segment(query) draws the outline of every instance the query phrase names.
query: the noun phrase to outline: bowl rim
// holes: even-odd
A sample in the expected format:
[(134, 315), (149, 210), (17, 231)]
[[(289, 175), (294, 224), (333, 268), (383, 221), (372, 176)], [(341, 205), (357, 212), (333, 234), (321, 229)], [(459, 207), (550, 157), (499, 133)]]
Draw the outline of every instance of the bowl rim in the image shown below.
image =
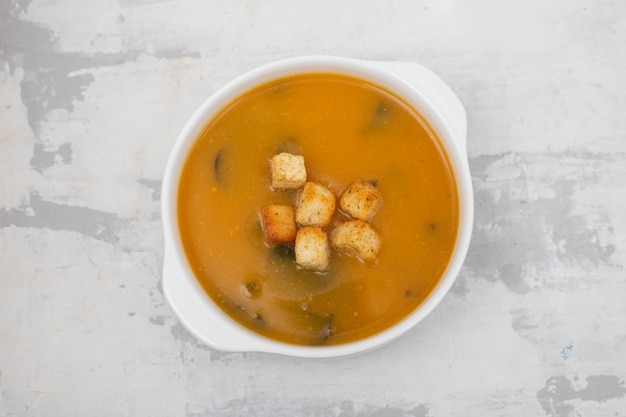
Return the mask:
[[(454, 93), (437, 77), (442, 86), (435, 86), (440, 89), (447, 88), (446, 95), (439, 91), (444, 98), (426, 92), (430, 84), (416, 85), (420, 79), (408, 80), (406, 75), (393, 70), (393, 66), (419, 72), (430, 83), (435, 82), (428, 77), (435, 75), (420, 65), (410, 62), (390, 62), (368, 61), (343, 57), (318, 55), (283, 59), (260, 66), (232, 79), (208, 97), (191, 115), (177, 137), (168, 159), (162, 186), (161, 212), (165, 244), (165, 256), (163, 276), (163, 290), (170, 305), (184, 326), (201, 341), (218, 350), (248, 352), (256, 351), (275, 353), (290, 356), (313, 358), (326, 358), (362, 353), (379, 347), (405, 334), (431, 313), (449, 291), (461, 270), (469, 245), (473, 224), (473, 195), (470, 172), (465, 153), (465, 120), (456, 120), (444, 111), (446, 106), (459, 105), (465, 118), (462, 105)], [(341, 74), (365, 80), (392, 92), (413, 107), (427, 122), (436, 133), (447, 156), (456, 181), (459, 205), (459, 226), (452, 256), (438, 283), (423, 302), (412, 312), (386, 330), (362, 339), (337, 345), (321, 346), (302, 346), (274, 340), (254, 332), (238, 323), (219, 308), (201, 286), (189, 266), (178, 230), (178, 216), (177, 195), (182, 169), (188, 154), (204, 128), (225, 106), (250, 89), (287, 76), (322, 72)], [(197, 318), (192, 317), (181, 307), (183, 294), (189, 297), (189, 302), (201, 303), (206, 314), (221, 316), (219, 320), (229, 324), (241, 334), (243, 343), (254, 342), (254, 347), (219, 345), (198, 328)], [(179, 283), (182, 291), (175, 297), (171, 286)], [(165, 266), (169, 262), (176, 272), (167, 271)], [(205, 301), (197, 300), (198, 295)], [(451, 103), (455, 98), (458, 103)]]

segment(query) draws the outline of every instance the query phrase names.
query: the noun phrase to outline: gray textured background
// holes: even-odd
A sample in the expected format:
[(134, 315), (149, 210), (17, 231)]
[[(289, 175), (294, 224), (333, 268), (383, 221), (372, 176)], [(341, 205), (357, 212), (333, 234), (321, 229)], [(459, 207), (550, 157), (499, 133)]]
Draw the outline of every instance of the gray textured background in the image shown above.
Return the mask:
[[(626, 2), (619, 0), (574, 0), (509, 2), (478, 0), (360, 1), (330, 2), (157, 0), (0, 0), (0, 416), (320, 416), (353, 417), (537, 416), (568, 417), (626, 416), (626, 213)], [(330, 54), (369, 59), (414, 61), (433, 69), (455, 90), (467, 108), (469, 119), (469, 156), (476, 196), (476, 219), (472, 244), (462, 274), (442, 304), (412, 332), (380, 350), (348, 359), (313, 361), (258, 354), (226, 354), (203, 347), (177, 322), (159, 288), (163, 249), (159, 202), (161, 180), (168, 153), (187, 116), (210, 94), (236, 75), (275, 59), (308, 54)]]

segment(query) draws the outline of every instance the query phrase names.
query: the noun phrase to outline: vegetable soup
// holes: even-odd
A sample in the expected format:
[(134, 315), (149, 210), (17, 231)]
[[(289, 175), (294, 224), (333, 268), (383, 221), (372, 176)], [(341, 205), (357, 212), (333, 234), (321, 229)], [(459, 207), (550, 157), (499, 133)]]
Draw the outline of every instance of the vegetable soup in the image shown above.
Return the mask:
[[(424, 302), (445, 272), (455, 246), (459, 220), (458, 194), (452, 169), (438, 138), (426, 122), (415, 110), (389, 91), (360, 79), (334, 74), (313, 73), (282, 78), (249, 91), (225, 107), (206, 127), (194, 145), (184, 165), (178, 191), (178, 220), (183, 247), (192, 270), (205, 291), (226, 314), (246, 328), (272, 339), (299, 345), (334, 345), (359, 340), (379, 333), (399, 322)], [(331, 249), (329, 265), (322, 271), (303, 268), (296, 263), (293, 243), (269, 244), (264, 238), (263, 207), (276, 205), (296, 207), (302, 190), (280, 190), (271, 186), (270, 160), (280, 153), (302, 156), (305, 160), (307, 180), (321, 185), (332, 192), (337, 200), (354, 183), (373, 185), (382, 198), (382, 204), (367, 223), (381, 241), (375, 259), (364, 260), (351, 254)], [(337, 205), (329, 224), (320, 228), (330, 236), (335, 228), (353, 219)]]

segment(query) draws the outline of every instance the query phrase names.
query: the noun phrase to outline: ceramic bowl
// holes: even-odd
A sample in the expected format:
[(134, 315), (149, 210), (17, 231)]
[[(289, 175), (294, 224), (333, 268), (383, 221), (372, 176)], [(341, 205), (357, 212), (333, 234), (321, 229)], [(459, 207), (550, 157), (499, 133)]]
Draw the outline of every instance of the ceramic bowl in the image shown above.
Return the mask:
[[(469, 245), (472, 231), (474, 206), (471, 180), (466, 151), (466, 114), (461, 102), (449, 87), (435, 74), (421, 65), (408, 62), (379, 62), (327, 56), (307, 56), (278, 61), (257, 68), (234, 79), (212, 95), (194, 112), (181, 131), (171, 152), (162, 184), (162, 215), (165, 243), (165, 251), (162, 282), (164, 293), (173, 310), (185, 327), (201, 341), (214, 349), (237, 352), (267, 352), (298, 357), (317, 358), (336, 357), (364, 352), (381, 346), (399, 337), (414, 327), (438, 305), (452, 286), (463, 264)], [(194, 143), (210, 120), (231, 101), (249, 90), (276, 79), (298, 74), (318, 72), (336, 73), (363, 79), (391, 91), (411, 105), (425, 118), (438, 135), (449, 158), (457, 183), (460, 207), (459, 228), (455, 247), (449, 264), (437, 286), (423, 303), (407, 317), (386, 331), (361, 340), (340, 345), (322, 346), (299, 346), (272, 340), (248, 330), (227, 316), (208, 296), (196, 279), (186, 259), (178, 228), (177, 198), (179, 182), (184, 162)]]

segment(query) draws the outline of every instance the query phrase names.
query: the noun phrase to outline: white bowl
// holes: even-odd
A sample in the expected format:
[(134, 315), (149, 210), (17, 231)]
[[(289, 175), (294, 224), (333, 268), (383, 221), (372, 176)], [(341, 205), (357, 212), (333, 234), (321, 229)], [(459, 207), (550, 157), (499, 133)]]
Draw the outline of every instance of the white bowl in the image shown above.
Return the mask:
[[(164, 229), (165, 247), (163, 274), (163, 289), (168, 302), (185, 327), (200, 340), (216, 350), (238, 352), (267, 352), (298, 357), (321, 358), (344, 356), (373, 349), (393, 340), (410, 330), (433, 310), (446, 295), (460, 271), (469, 246), (473, 224), (474, 203), (470, 173), (466, 153), (466, 115), (460, 100), (442, 80), (423, 66), (407, 62), (376, 62), (329, 56), (307, 56), (277, 61), (255, 69), (231, 81), (206, 100), (194, 113), (181, 131), (171, 152), (162, 186), (162, 217)], [(213, 116), (234, 99), (252, 88), (276, 79), (296, 74), (324, 72), (348, 75), (370, 81), (394, 93), (411, 105), (425, 118), (438, 135), (447, 153), (457, 182), (460, 210), (458, 234), (455, 247), (448, 267), (434, 290), (420, 306), (403, 320), (385, 331), (365, 339), (344, 344), (327, 346), (300, 346), (272, 340), (248, 330), (230, 318), (212, 301), (195, 278), (184, 252), (178, 228), (177, 198), (179, 182), (184, 162), (194, 143)]]

